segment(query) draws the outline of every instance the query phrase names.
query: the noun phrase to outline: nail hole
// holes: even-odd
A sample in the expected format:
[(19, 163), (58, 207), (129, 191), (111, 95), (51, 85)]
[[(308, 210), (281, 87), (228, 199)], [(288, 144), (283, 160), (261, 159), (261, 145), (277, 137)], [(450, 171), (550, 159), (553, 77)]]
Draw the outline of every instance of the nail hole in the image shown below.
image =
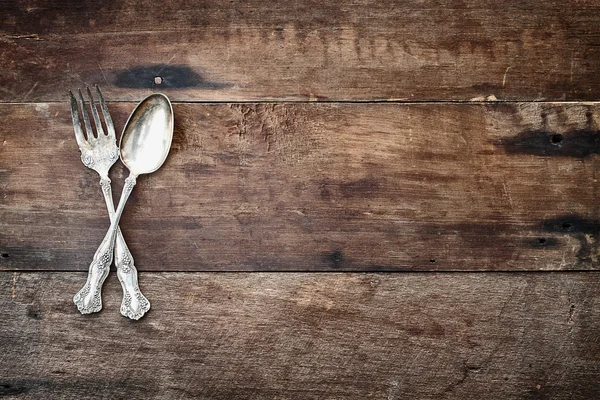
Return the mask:
[(571, 224), (568, 222), (564, 222), (562, 225), (563, 229), (567, 231), (571, 229)]
[(332, 253), (331, 252), (330, 259), (336, 264), (337, 264), (341, 263), (344, 259), (343, 254), (340, 250), (337, 250)]
[(430, 263), (433, 263), (431, 264), (436, 263), (436, 260), (434, 259), (430, 259)]
[(560, 134), (552, 134), (550, 138), (550, 142), (555, 145), (559, 145), (563, 140), (563, 136)]
[(2, 253), (2, 257), (5, 258), (9, 258), (9, 254), (7, 253)]
[(539, 241), (539, 243), (543, 245), (544, 244), (546, 243), (546, 239), (544, 238), (540, 238)]
[(162, 84), (163, 80), (162, 77), (158, 76), (157, 75), (154, 79), (154, 83), (158, 85)]

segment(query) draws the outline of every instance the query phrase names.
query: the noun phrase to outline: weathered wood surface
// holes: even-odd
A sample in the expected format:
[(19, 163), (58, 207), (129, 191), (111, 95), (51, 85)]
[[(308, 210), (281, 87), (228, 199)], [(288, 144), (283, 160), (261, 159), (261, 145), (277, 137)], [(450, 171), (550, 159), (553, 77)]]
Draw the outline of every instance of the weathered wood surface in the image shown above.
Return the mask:
[(16, 273), (0, 272), (0, 309), (2, 332), (0, 343), (0, 396), (17, 399), (171, 399), (190, 398), (213, 399), (481, 399), (485, 392), (485, 399), (597, 399), (600, 379), (600, 277), (599, 273), (393, 274), (187, 273), (142, 273), (143, 291), (151, 298), (153, 308), (143, 320), (133, 323), (118, 314), (122, 291), (113, 273), (105, 286), (105, 310), (93, 316), (81, 317), (69, 298), (85, 278), (85, 273)]
[[(505, 270), (597, 269), (599, 243), (597, 157), (599, 152), (598, 105), (571, 104), (455, 105), (325, 104), (175, 104), (176, 128), (172, 150), (164, 167), (155, 174), (140, 178), (120, 224), (140, 270)], [(109, 224), (96, 173), (83, 167), (74, 138), (67, 104), (1, 105), (0, 150), (0, 234), (1, 270), (85, 270)], [(109, 105), (119, 130), (135, 104), (113, 103)], [(126, 174), (120, 164), (113, 173), (114, 193), (119, 193)]]
[[(54, 2), (32, 1), (4, 1), (0, 3), (0, 79), (0, 102), (63, 101), (65, 90), (87, 84), (102, 83), (109, 98), (116, 100), (138, 100), (155, 89), (164, 91), (174, 100), (199, 101), (294, 100), (466, 100), (477, 98), (508, 100), (597, 100), (600, 96), (600, 5), (596, 0), (512, 1), (356, 1), (319, 2), (300, 0), (226, 2), (214, 0), (200, 2), (116, 0), (78, 3), (63, 0)], [(155, 77), (163, 78), (161, 83), (155, 84)]]

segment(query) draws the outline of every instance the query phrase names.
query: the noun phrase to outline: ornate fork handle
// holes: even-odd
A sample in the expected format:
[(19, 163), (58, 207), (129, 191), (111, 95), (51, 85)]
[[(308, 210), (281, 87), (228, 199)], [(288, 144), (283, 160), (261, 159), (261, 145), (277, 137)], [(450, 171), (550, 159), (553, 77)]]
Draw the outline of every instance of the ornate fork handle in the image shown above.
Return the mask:
[(87, 281), (83, 288), (74, 296), (73, 300), (81, 314), (88, 314), (98, 312), (102, 309), (102, 305), (101, 292), (103, 283), (108, 275), (113, 258), (113, 254), (114, 242), (111, 236), (107, 234), (99, 247), (96, 251), (90, 264)]
[[(120, 310), (122, 315), (131, 319), (139, 320), (150, 308), (150, 303), (147, 299), (141, 292), (139, 288), (137, 276), (137, 270), (134, 264), (133, 257), (130, 252), (123, 237), (120, 229), (117, 224), (117, 229), (114, 247), (114, 253), (115, 265), (117, 269), (117, 275), (121, 284), (123, 292), (123, 298)], [(110, 179), (107, 177), (101, 179), (100, 183), (111, 222), (115, 220), (115, 213)]]

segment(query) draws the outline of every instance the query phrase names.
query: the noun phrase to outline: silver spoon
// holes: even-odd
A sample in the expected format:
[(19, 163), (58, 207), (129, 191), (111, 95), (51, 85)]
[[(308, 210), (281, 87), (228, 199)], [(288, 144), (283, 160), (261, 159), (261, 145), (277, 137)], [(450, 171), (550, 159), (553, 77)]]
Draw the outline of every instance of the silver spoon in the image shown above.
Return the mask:
[[(122, 133), (120, 143), (120, 155), (122, 163), (129, 169), (130, 174), (126, 181), (116, 214), (116, 223), (118, 227), (119, 208), (124, 208), (125, 203), (135, 185), (137, 176), (154, 172), (162, 166), (170, 150), (174, 126), (172, 105), (167, 97), (161, 94), (153, 94), (142, 101), (131, 114)], [(121, 267), (116, 270), (123, 290), (123, 300), (121, 306), (121, 314), (132, 319), (140, 319), (150, 308), (150, 304), (138, 288), (137, 270), (133, 264), (133, 259), (124, 241), (117, 241), (114, 251), (115, 257)]]
[[(124, 243), (115, 246), (116, 233), (122, 213), (128, 198), (135, 186), (137, 177), (142, 174), (149, 174), (160, 168), (166, 159), (171, 146), (174, 126), (172, 105), (167, 97), (161, 94), (153, 94), (142, 101), (131, 114), (121, 135), (120, 148), (120, 155), (122, 163), (130, 170), (130, 175), (126, 178), (121, 197), (108, 231), (96, 252), (92, 264), (98, 259), (107, 261), (112, 258), (113, 250), (122, 267), (116, 271), (125, 295), (120, 309), (123, 315), (133, 319), (139, 319), (149, 310), (150, 305), (146, 298), (140, 292), (137, 281), (137, 272), (133, 264), (132, 256)], [(91, 265), (90, 273), (96, 270)]]

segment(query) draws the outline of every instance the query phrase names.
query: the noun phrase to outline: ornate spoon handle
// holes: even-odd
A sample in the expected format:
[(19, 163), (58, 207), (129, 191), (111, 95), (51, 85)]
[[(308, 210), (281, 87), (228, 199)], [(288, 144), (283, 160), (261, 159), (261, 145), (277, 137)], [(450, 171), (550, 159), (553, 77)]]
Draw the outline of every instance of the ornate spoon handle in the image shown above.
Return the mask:
[(123, 298), (120, 310), (122, 315), (135, 320), (140, 319), (150, 308), (150, 303), (147, 299), (141, 292), (138, 285), (138, 280), (137, 269), (135, 268), (133, 258), (123, 239), (119, 240), (119, 235), (117, 235), (117, 240), (115, 246), (115, 262), (117, 265), (117, 274), (123, 290)]
[[(123, 293), (123, 298), (120, 310), (122, 315), (131, 319), (139, 320), (150, 308), (150, 303), (147, 299), (141, 292), (139, 288), (137, 270), (134, 264), (134, 259), (130, 252), (122, 235), (120, 228), (117, 228), (116, 238), (114, 248), (114, 259), (118, 277), (122, 287)], [(113, 221), (115, 214), (111, 188), (110, 178), (101, 180), (102, 189), (111, 222)]]

